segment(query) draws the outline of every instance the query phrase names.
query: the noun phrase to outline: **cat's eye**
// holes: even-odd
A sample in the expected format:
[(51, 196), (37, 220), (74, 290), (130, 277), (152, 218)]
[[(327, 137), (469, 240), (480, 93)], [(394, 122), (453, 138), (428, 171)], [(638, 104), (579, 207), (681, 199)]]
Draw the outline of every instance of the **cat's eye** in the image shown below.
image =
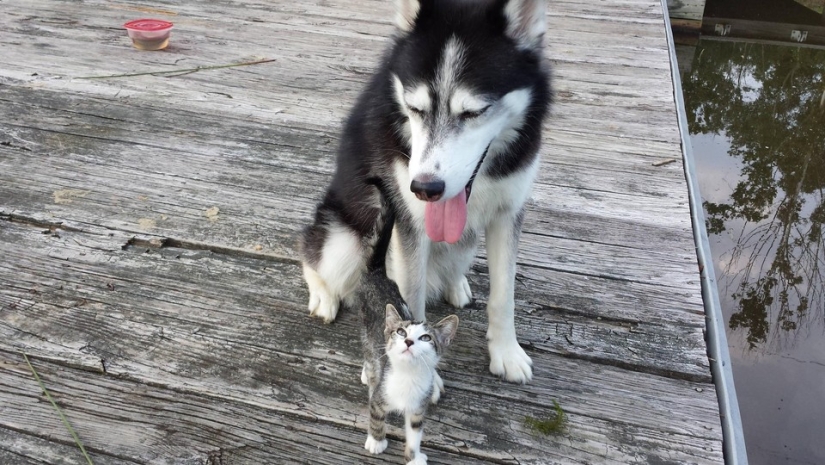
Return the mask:
[(407, 335), (406, 331), (404, 329), (400, 328), (395, 332), (401, 337), (406, 337)]
[(423, 118), (425, 114), (426, 113), (422, 110), (414, 107), (408, 106), (410, 113), (414, 114), (420, 118)]
[(432, 340), (431, 336), (426, 334), (420, 337), (419, 340), (426, 342), (428, 342)]

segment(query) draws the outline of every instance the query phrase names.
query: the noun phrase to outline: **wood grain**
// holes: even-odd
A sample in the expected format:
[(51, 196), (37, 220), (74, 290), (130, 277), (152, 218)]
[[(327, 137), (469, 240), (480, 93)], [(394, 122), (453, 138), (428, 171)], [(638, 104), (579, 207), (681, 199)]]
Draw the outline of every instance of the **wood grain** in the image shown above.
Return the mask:
[[(131, 238), (118, 232), (93, 234), (4, 223), (2, 234), (3, 253), (14, 265), (15, 281), (0, 282), (2, 317), (0, 347), (13, 352), (23, 350), (42, 359), (55, 360), (90, 371), (207, 396), (265, 405), (279, 412), (333, 424), (363, 427), (366, 421), (362, 388), (358, 379), (360, 364), (357, 315), (347, 311), (333, 327), (308, 320), (301, 304), (306, 296), (292, 264), (168, 247), (126, 246)], [(551, 338), (587, 350), (584, 333), (572, 316), (554, 325), (539, 312), (522, 316), (521, 330), (533, 334), (537, 381), (526, 387), (505, 385), (486, 373), (485, 360), (477, 355), (485, 351), (483, 313), (478, 307), (461, 311), (462, 334), (442, 370), (450, 394), (428, 422), (427, 442), (444, 448), (460, 439), (470, 456), (494, 459), (517, 444), (533, 452), (511, 453), (524, 464), (537, 452), (565, 461), (582, 459), (575, 450), (588, 447), (592, 434), (618, 450), (603, 456), (593, 451), (583, 457), (588, 460), (626, 462), (623, 439), (610, 439), (630, 427), (652, 448), (662, 430), (670, 442), (654, 447), (672, 449), (682, 435), (711, 444), (719, 434), (718, 422), (707, 414), (716, 408), (712, 385), (676, 380), (582, 360), (543, 356), (542, 344), (552, 346)], [(570, 433), (558, 439), (531, 437), (520, 423), (526, 415), (546, 415), (553, 398), (560, 400), (570, 417)], [(604, 321), (602, 335), (616, 334), (612, 344), (642, 349), (654, 330), (651, 325)], [(671, 394), (665, 404), (650, 393), (681, 392), (685, 399)], [(686, 458), (698, 452), (686, 445), (677, 447)], [(501, 412), (491, 417), (480, 413), (492, 409)], [(15, 249), (26, 249), (26, 254), (13, 253)], [(679, 421), (671, 418), (677, 408)]]
[[(347, 310), (332, 327), (308, 319), (294, 242), (331, 174), (341, 124), (393, 31), (391, 2), (380, 0), (323, 0), (300, 2), (249, 0), (186, 2), (4, 0), (0, 28), (0, 463), (81, 463), (68, 436), (21, 362), (20, 350), (30, 354), (97, 463), (401, 463), (400, 429), (392, 429), (390, 453), (374, 458), (362, 453), (366, 396), (359, 382), (358, 316)], [(488, 278), (483, 248), (468, 275), (476, 301), (461, 311), (434, 304), (429, 311), (436, 316), (457, 311), (462, 322), (458, 341), (442, 367), (448, 394), (426, 422), (425, 447), (432, 463), (722, 463), (721, 431), (703, 334), (705, 325), (682, 163), (656, 164), (681, 155), (662, 10), (657, 0), (556, 1), (550, 5), (546, 55), (554, 79), (555, 105), (545, 127), (541, 170), (529, 203), (520, 250), (516, 292), (516, 323), (520, 341), (534, 360), (535, 380), (528, 386), (506, 385), (488, 374), (484, 333)], [(154, 54), (133, 50), (120, 24), (146, 14), (175, 22), (170, 48)], [(540, 437), (525, 428), (524, 417), (548, 415), (556, 399), (570, 416), (568, 428), (562, 436)], [(264, 58), (276, 60), (261, 65), (200, 71), (178, 76), (94, 77), (240, 63)]]

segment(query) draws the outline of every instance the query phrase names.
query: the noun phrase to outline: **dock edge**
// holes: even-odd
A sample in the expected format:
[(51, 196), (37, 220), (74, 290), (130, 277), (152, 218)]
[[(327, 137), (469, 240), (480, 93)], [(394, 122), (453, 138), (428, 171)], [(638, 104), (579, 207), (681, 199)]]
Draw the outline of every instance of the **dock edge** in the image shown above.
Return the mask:
[(683, 160), (688, 189), (692, 223), (701, 280), (702, 294), (707, 324), (707, 339), (711, 370), (718, 399), (723, 437), (723, 454), (727, 465), (747, 465), (748, 461), (738, 401), (735, 388), (723, 317), (717, 289), (717, 282), (706, 227), (701, 195), (696, 175), (686, 116), (686, 109), (682, 92), (681, 78), (675, 53), (675, 46), (667, 4), (667, 0), (660, 0), (663, 12), (665, 30), (669, 49), (671, 74), (681, 140)]

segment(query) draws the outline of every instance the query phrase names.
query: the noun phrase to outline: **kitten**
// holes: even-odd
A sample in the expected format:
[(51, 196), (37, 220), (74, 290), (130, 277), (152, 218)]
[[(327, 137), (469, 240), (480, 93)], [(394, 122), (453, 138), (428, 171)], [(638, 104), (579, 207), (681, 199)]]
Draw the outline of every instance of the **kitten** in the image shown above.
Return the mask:
[(385, 420), (387, 413), (395, 411), (404, 413), (406, 435), (405, 458), (409, 465), (422, 465), (427, 463), (427, 456), (420, 452), (423, 419), (429, 402), (436, 403), (440, 397), (443, 385), (435, 370), (440, 358), (455, 336), (459, 319), (453, 314), (433, 325), (423, 322), (414, 322), (396, 284), (387, 277), (385, 268), (379, 267), (365, 274), (356, 293), (356, 303), (361, 309), (364, 322), (363, 344), (365, 361), (361, 377), (362, 382), (369, 386), (369, 405), (370, 421), (365, 448), (373, 454), (379, 454), (386, 449)]

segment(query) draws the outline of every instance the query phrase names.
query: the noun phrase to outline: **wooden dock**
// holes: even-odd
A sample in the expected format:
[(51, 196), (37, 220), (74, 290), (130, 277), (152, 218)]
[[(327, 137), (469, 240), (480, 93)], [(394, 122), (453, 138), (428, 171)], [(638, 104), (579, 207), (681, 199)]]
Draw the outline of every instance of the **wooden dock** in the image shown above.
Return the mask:
[[(81, 464), (86, 462), (23, 359), (24, 351), (96, 464), (403, 464), (402, 432), (396, 420), (387, 453), (371, 457), (364, 449), (367, 392), (361, 384), (358, 315), (345, 311), (331, 327), (310, 318), (294, 245), (330, 175), (341, 123), (393, 31), (391, 2), (384, 0), (228, 0), (182, 2), (3, 0), (0, 18), (0, 464)], [(484, 305), (488, 289), (486, 263), (480, 256), (469, 277), (477, 301), (457, 313), (462, 321), (457, 341), (442, 366), (447, 395), (428, 417), (423, 445), (431, 464), (670, 463), (722, 463), (722, 434), (703, 333), (705, 325), (662, 10), (659, 0), (556, 0), (550, 3), (547, 55), (552, 64), (556, 99), (542, 149), (543, 163), (524, 226), (516, 295), (516, 325), (520, 340), (535, 362), (533, 383), (523, 386), (501, 382), (487, 372)], [(176, 23), (170, 47), (161, 53), (134, 50), (120, 24), (139, 17), (156, 17)], [(563, 434), (544, 436), (525, 426), (525, 418), (550, 416), (556, 399), (569, 419)], [(275, 60), (241, 67), (194, 69), (261, 60)], [(434, 318), (453, 310), (435, 305), (427, 312)]]

